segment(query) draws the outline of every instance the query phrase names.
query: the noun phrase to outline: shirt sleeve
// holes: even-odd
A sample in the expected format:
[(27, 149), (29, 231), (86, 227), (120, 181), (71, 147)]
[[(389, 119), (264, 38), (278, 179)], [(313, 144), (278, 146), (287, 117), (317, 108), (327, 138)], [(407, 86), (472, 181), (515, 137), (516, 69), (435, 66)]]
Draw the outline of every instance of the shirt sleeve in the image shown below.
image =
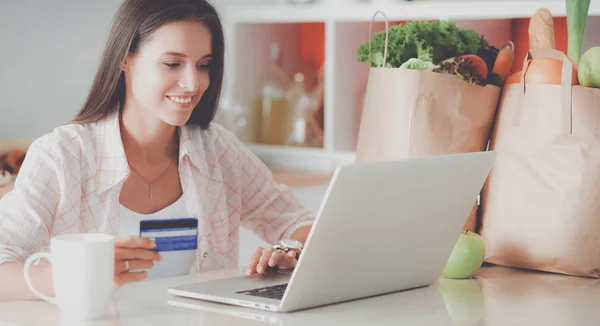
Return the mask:
[(23, 163), (12, 190), (0, 199), (0, 264), (7, 262), (18, 262), (23, 263), (32, 254), (40, 250), (49, 243), (51, 226), (55, 216), (60, 198), (60, 179), (58, 175), (61, 170), (58, 156), (54, 153), (48, 137), (42, 137), (33, 142), (27, 151)]
[(277, 183), (268, 167), (239, 141), (233, 141), (239, 155), (239, 166), (241, 177), (242, 208), (241, 212), (242, 226), (254, 232), (266, 242), (274, 244), (282, 239), (288, 238), (300, 227), (312, 225), (314, 221), (314, 214), (300, 203), (288, 186)]

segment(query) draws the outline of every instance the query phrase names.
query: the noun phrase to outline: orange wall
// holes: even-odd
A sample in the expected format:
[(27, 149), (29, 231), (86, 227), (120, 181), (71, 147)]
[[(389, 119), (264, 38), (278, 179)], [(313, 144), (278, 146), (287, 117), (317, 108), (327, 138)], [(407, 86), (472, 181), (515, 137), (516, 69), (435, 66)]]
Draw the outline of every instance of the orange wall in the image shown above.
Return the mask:
[(300, 23), (299, 30), (299, 48), (301, 60), (308, 62), (312, 65), (314, 69), (319, 70), (324, 63), (325, 49), (325, 27), (324, 23)]
[[(325, 50), (325, 23), (312, 22), (310, 23), (299, 23), (299, 54), (301, 60), (309, 62), (316, 70), (320, 69), (324, 62)], [(393, 21), (389, 24), (391, 25), (406, 23), (404, 21)]]

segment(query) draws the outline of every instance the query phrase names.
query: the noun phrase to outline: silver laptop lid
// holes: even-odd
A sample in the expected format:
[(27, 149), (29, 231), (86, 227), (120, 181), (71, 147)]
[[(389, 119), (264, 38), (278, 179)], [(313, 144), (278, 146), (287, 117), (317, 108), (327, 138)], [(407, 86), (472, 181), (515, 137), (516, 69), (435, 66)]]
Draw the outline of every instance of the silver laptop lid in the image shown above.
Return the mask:
[(439, 156), (408, 160), (352, 164), (336, 170), (302, 255), (283, 297), (281, 311), (290, 311), (424, 286), (435, 282), (439, 277), (485, 181), (495, 158), (495, 152), (484, 152)]

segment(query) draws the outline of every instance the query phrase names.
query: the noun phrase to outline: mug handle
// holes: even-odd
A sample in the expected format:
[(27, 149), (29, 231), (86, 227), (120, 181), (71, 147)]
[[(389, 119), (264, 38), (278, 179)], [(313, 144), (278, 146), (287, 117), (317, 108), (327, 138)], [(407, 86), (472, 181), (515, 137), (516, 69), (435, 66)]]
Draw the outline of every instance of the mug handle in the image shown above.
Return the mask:
[(53, 304), (57, 304), (56, 300), (55, 298), (46, 296), (40, 293), (34, 286), (31, 279), (30, 274), (30, 268), (32, 263), (36, 260), (40, 258), (44, 258), (51, 262), (51, 253), (38, 252), (30, 256), (26, 261), (24, 267), (24, 274), (25, 280), (28, 286), (35, 295), (44, 300)]

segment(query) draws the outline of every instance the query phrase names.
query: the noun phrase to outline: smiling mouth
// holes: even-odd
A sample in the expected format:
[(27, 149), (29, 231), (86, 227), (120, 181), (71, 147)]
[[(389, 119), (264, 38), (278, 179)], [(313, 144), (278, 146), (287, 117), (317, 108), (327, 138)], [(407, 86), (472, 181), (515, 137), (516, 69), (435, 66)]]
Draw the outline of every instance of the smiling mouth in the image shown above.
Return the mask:
[(183, 104), (187, 104), (191, 103), (195, 96), (187, 96), (183, 97), (177, 96), (167, 96), (169, 99), (177, 103)]

